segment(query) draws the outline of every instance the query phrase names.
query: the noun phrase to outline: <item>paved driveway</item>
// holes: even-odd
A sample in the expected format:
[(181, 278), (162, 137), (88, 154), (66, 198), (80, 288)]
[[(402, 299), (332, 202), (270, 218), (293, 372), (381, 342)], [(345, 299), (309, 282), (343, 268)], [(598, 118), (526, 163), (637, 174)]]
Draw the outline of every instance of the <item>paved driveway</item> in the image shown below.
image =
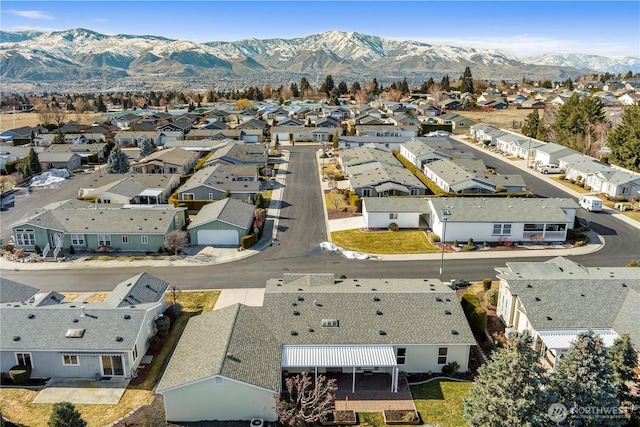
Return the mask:
[(69, 402), (75, 404), (106, 404), (113, 405), (118, 404), (127, 387), (129, 380), (108, 381), (99, 381), (83, 379), (57, 378), (53, 378), (48, 383), (46, 387), (34, 399), (33, 403), (48, 403)]

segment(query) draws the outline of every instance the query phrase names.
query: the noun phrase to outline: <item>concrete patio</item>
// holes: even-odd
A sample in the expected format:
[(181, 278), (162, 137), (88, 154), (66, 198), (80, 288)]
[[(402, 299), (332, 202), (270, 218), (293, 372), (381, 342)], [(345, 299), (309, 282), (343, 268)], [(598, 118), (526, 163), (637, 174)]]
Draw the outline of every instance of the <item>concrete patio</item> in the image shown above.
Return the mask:
[(62, 378), (52, 378), (44, 389), (40, 391), (32, 403), (48, 403), (69, 402), (75, 404), (107, 404), (111, 405), (118, 404), (129, 383), (129, 379), (124, 379), (100, 381), (84, 379)]

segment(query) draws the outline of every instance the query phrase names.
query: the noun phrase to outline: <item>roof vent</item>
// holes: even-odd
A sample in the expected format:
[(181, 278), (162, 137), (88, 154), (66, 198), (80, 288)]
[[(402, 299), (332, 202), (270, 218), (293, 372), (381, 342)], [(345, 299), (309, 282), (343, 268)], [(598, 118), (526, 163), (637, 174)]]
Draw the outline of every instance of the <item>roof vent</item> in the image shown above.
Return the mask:
[(300, 312), (298, 311), (294, 311), (293, 314), (295, 316), (299, 316), (300, 314)]
[(386, 331), (382, 330), (379, 330), (379, 335), (383, 336), (387, 335)]
[(33, 314), (29, 314), (28, 317), (30, 319), (34, 319), (35, 317), (35, 315)]
[(375, 288), (371, 288), (371, 291), (377, 291), (377, 289)]
[(436, 297), (436, 301), (439, 302), (443, 302), (442, 298), (438, 297)]
[(533, 288), (532, 285), (528, 284), (527, 287), (528, 288)]
[(450, 315), (453, 313), (449, 310), (445, 310), (444, 314), (445, 313), (446, 315)]
[(314, 329), (313, 328), (309, 326), (308, 329), (309, 332), (314, 332)]
[(294, 302), (293, 301), (292, 306), (296, 307), (294, 306), (297, 306), (297, 304), (298, 303)]
[(536, 301), (538, 302), (542, 300), (538, 297), (536, 297), (535, 300)]
[(13, 339), (13, 341), (20, 341), (21, 339), (21, 337), (19, 336), (14, 336)]
[(119, 336), (117, 336), (116, 339), (117, 342), (122, 342), (123, 340), (123, 338)]
[(459, 335), (459, 332), (456, 330), (451, 330), (451, 334), (454, 335)]
[(376, 315), (383, 315), (383, 312), (379, 310), (377, 312), (376, 310)]
[(86, 317), (85, 306), (83, 306), (85, 305), (81, 306), (81, 312), (80, 317)]
[(375, 297), (374, 296), (373, 301), (378, 302), (380, 301), (380, 298), (379, 297)]
[(625, 288), (628, 286), (624, 283), (622, 283), (622, 287)]
[(319, 307), (323, 306), (316, 300), (313, 300), (313, 304), (315, 307)]
[(77, 323), (80, 321), (77, 319), (73, 319), (72, 323), (73, 321), (73, 323)]
[(547, 316), (547, 320), (550, 321), (554, 320), (549, 316)]
[(304, 299), (305, 298), (301, 297), (296, 298), (299, 300), (297, 301), (304, 301)]
[(291, 335), (293, 336), (297, 336), (298, 334), (298, 332), (296, 331), (291, 331)]
[(127, 320), (131, 319), (131, 316), (129, 314), (125, 314), (124, 317), (125, 320)]

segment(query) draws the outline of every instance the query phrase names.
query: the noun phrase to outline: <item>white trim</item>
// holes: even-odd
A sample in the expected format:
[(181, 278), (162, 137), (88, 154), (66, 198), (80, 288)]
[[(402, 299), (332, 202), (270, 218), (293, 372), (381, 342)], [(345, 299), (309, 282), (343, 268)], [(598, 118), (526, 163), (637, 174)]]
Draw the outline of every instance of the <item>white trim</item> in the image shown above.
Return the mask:
[(179, 389), (185, 387), (207, 381), (211, 380), (216, 377), (220, 377), (226, 380), (242, 385), (254, 388), (271, 393), (278, 392), (281, 390), (275, 390), (269, 389), (248, 383), (221, 375), (216, 374), (199, 379), (175, 386), (162, 390), (156, 390), (157, 393), (162, 394)]
[(33, 360), (33, 356), (31, 352), (25, 351), (17, 351), (13, 353), (16, 360), (16, 365), (21, 365), (21, 364), (18, 358), (18, 354), (25, 355), (23, 354), (28, 354), (29, 356), (30, 363), (32, 370), (35, 369), (34, 363)]
[[(79, 358), (77, 354), (64, 354), (62, 355), (61, 355), (63, 366), (80, 366), (80, 362)], [(70, 358), (70, 362), (72, 361), (71, 358), (75, 358), (75, 362), (77, 363), (66, 363), (65, 357), (66, 357)]]

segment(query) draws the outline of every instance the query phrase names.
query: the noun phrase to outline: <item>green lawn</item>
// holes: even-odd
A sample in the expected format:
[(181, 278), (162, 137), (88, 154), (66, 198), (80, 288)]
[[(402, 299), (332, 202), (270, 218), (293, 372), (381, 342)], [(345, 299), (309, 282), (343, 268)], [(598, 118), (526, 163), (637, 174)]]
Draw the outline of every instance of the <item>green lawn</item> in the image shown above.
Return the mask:
[(438, 253), (440, 249), (431, 245), (424, 233), (419, 231), (399, 231), (395, 232), (387, 231), (380, 231), (364, 232), (357, 230), (350, 230), (331, 232), (331, 238), (333, 243), (343, 248), (351, 250), (373, 254), (402, 254), (425, 253)]
[(411, 390), (413, 395), (416, 408), (420, 414), (423, 423), (438, 425), (444, 427), (456, 427), (468, 425), (466, 421), (463, 417), (463, 404), (462, 399), (473, 386), (473, 383), (442, 380), (440, 380), (416, 386), (411, 386)]

